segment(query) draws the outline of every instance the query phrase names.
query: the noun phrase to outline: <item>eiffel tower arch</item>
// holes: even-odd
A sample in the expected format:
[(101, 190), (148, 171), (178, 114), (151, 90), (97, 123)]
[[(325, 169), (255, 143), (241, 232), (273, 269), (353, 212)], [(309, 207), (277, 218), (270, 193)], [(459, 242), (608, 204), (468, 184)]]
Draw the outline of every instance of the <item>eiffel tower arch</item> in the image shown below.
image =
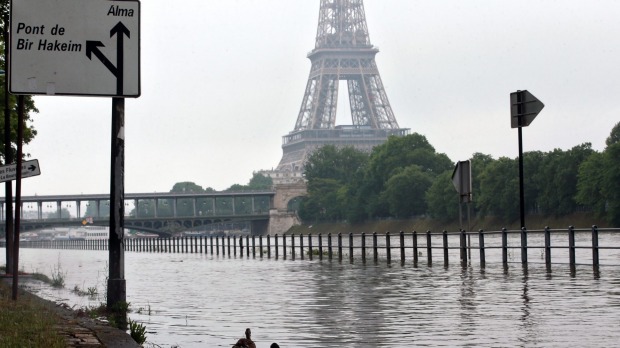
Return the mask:
[[(315, 48), (307, 55), (311, 62), (311, 67), (305, 91), (294, 130), (283, 136), (283, 156), (276, 170), (269, 173), (274, 183), (301, 180), (305, 161), (312, 152), (322, 146), (329, 144), (337, 146), (352, 146), (358, 149), (369, 151), (375, 146), (385, 142), (389, 136), (405, 136), (410, 130), (399, 127), (388, 99), (376, 64), (375, 57), (379, 50), (370, 43), (364, 8), (362, 0), (321, 0)], [(352, 120), (352, 125), (336, 125), (336, 114), (340, 81), (346, 81)]]

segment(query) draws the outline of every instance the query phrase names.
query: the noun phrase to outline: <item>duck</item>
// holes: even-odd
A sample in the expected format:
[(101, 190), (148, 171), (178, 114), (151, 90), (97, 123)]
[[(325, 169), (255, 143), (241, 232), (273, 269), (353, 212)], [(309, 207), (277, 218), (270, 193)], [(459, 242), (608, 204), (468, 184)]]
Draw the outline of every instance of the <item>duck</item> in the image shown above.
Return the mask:
[(246, 338), (239, 339), (235, 345), (231, 348), (256, 348), (256, 344), (252, 341), (251, 336), (251, 330), (252, 329), (248, 328), (245, 331), (245, 336)]

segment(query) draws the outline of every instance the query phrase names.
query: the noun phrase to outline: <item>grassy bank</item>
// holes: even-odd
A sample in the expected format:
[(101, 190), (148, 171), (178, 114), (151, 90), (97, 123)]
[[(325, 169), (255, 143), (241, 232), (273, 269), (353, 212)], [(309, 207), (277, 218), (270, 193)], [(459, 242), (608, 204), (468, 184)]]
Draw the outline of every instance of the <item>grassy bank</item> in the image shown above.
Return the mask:
[(17, 301), (12, 300), (11, 296), (12, 292), (11, 285), (0, 279), (0, 347), (65, 347), (65, 342), (63, 337), (59, 335), (55, 327), (58, 320), (56, 316), (41, 300), (30, 294), (20, 289)]
[[(419, 219), (399, 220), (394, 219), (388, 220), (380, 220), (372, 221), (361, 224), (333, 223), (324, 223), (308, 225), (294, 226), (286, 233), (290, 234), (311, 233), (315, 234), (320, 233), (325, 234), (330, 233), (335, 234), (340, 233), (347, 234), (351, 232), (356, 233), (366, 232), (368, 234), (373, 232), (384, 233), (388, 231), (395, 233), (400, 231), (411, 232), (413, 231), (424, 232), (428, 230), (436, 232), (445, 230), (450, 231), (458, 231), (460, 227), (458, 220), (454, 221), (444, 222), (426, 218), (417, 218)], [(572, 225), (576, 228), (590, 228), (593, 224), (602, 227), (610, 227), (605, 222), (586, 213), (580, 213), (561, 217), (546, 216), (526, 216), (526, 224), (529, 229), (542, 229), (546, 226), (556, 229), (567, 228)], [(472, 218), (469, 230), (474, 231), (481, 229), (486, 231), (499, 230), (503, 228), (514, 229), (518, 229), (520, 224), (519, 220), (514, 221), (507, 223), (498, 218), (490, 217), (478, 219)], [(464, 228), (467, 230), (467, 218), (463, 219)]]

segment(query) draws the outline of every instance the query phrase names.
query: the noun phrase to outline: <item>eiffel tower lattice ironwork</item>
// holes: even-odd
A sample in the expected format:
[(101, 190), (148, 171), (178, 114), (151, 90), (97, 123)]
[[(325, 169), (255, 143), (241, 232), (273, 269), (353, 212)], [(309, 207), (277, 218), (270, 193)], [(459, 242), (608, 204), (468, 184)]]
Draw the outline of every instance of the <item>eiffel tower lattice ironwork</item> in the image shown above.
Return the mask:
[[(307, 156), (318, 147), (328, 144), (339, 146), (351, 146), (368, 151), (374, 146), (382, 143), (391, 135), (404, 136), (410, 130), (399, 128), (385, 91), (375, 60), (378, 50), (370, 42), (362, 0), (321, 0), (315, 47), (308, 56), (311, 62), (311, 68), (299, 114), (293, 131), (283, 137), (283, 156), (278, 167), (279, 171), (301, 172)], [(336, 116), (340, 80), (347, 80), (352, 125), (336, 126)]]

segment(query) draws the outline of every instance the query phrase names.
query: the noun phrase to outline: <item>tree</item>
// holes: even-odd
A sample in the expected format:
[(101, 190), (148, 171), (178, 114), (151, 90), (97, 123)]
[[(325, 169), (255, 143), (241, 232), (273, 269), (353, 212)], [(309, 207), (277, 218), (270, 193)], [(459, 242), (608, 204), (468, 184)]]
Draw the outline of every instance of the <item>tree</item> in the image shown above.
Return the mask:
[(271, 177), (260, 174), (261, 173), (254, 172), (253, 175), (248, 184), (248, 188), (251, 190), (269, 190), (271, 189), (273, 185), (273, 181)]
[[(419, 167), (421, 171), (427, 174), (431, 177), (435, 177), (452, 167), (452, 161), (444, 154), (438, 154), (423, 135), (415, 133), (402, 137), (390, 137), (387, 142), (375, 147), (371, 153), (369, 162), (365, 172), (364, 182), (359, 191), (358, 198), (365, 203), (368, 217), (381, 217), (390, 216), (390, 204), (386, 201), (387, 195), (383, 193), (390, 178), (408, 166), (415, 165)], [(426, 197), (423, 193), (421, 197)]]
[(308, 182), (307, 189), (308, 193), (306, 198), (300, 203), (299, 214), (302, 219), (307, 221), (340, 220), (348, 216), (354, 200), (349, 199), (356, 193), (351, 189), (356, 181), (367, 162), (368, 158), (367, 154), (352, 147), (339, 148), (332, 145), (326, 145), (312, 153), (305, 164), (305, 176)]
[(606, 143), (607, 147), (613, 146), (612, 145), (620, 142), (620, 122), (618, 122), (612, 129), (610, 136), (606, 139)]
[(541, 193), (538, 201), (540, 205), (541, 212), (545, 214), (552, 214), (556, 216), (565, 215), (574, 212), (578, 206), (576, 201), (578, 173), (580, 164), (593, 154), (590, 143), (585, 143), (577, 146), (567, 151), (557, 149), (545, 156), (544, 164), (541, 169), (545, 182), (541, 183), (544, 186), (540, 188)]
[(605, 166), (606, 158), (605, 154), (596, 152), (590, 155), (579, 167), (578, 173), (577, 192), (575, 197), (576, 202), (592, 209), (599, 217), (603, 217), (605, 213), (606, 199), (603, 189), (605, 173)]
[(173, 188), (169, 191), (172, 193), (200, 193), (204, 192), (204, 189), (200, 186), (196, 184), (193, 182), (180, 182), (175, 184), (174, 184)]
[(515, 221), (519, 216), (519, 199), (518, 194), (519, 190), (517, 161), (506, 157), (502, 157), (487, 166), (480, 176), (480, 187), (479, 202), (480, 212), (482, 216), (489, 215), (495, 215), (507, 221)]
[[(426, 200), (428, 208), (428, 212), (432, 218), (438, 219), (445, 222), (455, 219), (459, 216), (459, 197), (452, 183), (452, 171), (448, 170), (438, 176), (430, 187), (426, 193)], [(472, 177), (473, 175), (473, 160), (472, 162)]]
[[(8, 157), (11, 161), (15, 160), (17, 152), (17, 127), (18, 123), (17, 106), (17, 96), (9, 95), (8, 107), (10, 114), (10, 131), (11, 149)], [(31, 114), (38, 112), (34, 104), (32, 97), (25, 95), (24, 120), (23, 144), (28, 144), (33, 140), (37, 133), (34, 127), (31, 123)], [(7, 164), (7, 155), (5, 152), (5, 126), (4, 121), (0, 121), (0, 156), (2, 163)], [(9, 2), (6, 0), (1, 0), (0, 5), (0, 20), (4, 29), (8, 24), (9, 8)], [(5, 63), (5, 51), (6, 37), (0, 34), (0, 65), (8, 72), (8, 68)], [(6, 94), (4, 81), (6, 75), (0, 77), (0, 89), (2, 97), (0, 97), (0, 108), (4, 114), (6, 105), (5, 96)], [(28, 157), (27, 153), (24, 157)]]
[(382, 193), (383, 199), (387, 202), (389, 209), (391, 215), (398, 218), (408, 218), (415, 215), (422, 215), (426, 213), (427, 206), (425, 196), (427, 191), (432, 184), (433, 180), (432, 176), (418, 165), (411, 165), (397, 172), (389, 178)]

